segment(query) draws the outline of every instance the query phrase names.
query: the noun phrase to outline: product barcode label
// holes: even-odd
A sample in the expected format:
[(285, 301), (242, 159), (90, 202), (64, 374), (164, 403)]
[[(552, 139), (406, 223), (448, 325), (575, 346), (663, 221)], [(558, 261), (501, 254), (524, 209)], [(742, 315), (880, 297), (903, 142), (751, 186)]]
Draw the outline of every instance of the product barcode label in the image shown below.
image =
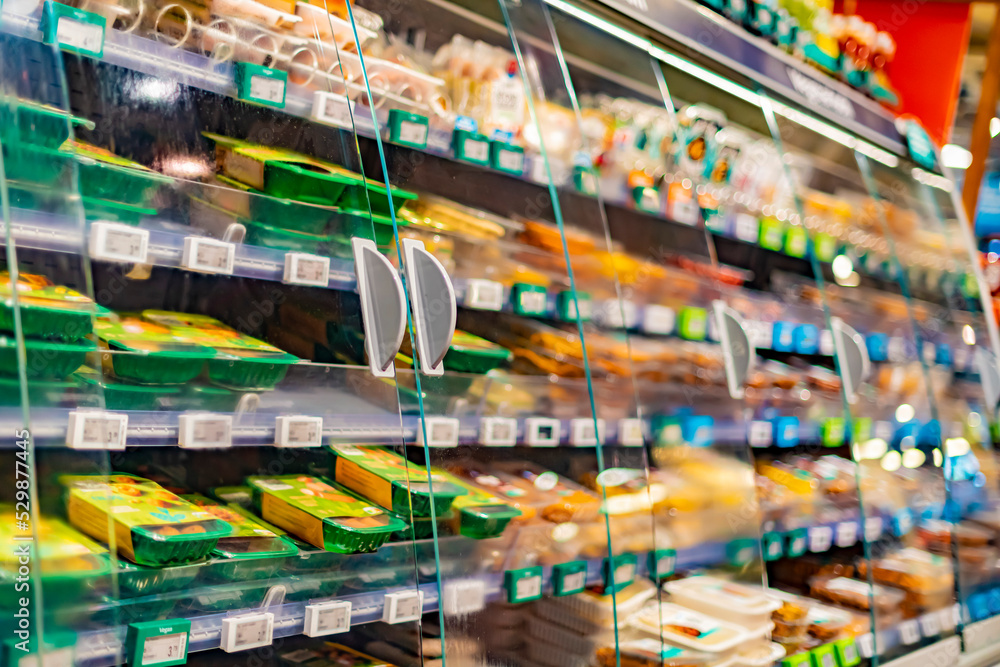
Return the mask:
[(829, 550), (832, 544), (833, 532), (832, 528), (828, 526), (814, 526), (809, 529), (809, 550), (813, 552), (824, 552)]
[(146, 263), (148, 255), (149, 231), (117, 223), (101, 222), (95, 222), (91, 224), (90, 235), (90, 252), (93, 259), (118, 262), (125, 262)]
[(481, 419), (480, 426), (480, 440), (481, 444), (489, 446), (512, 446), (516, 444), (517, 438), (517, 422), (515, 418), (499, 417), (486, 417)]
[(857, 542), (858, 524), (853, 521), (848, 521), (837, 524), (835, 541), (838, 547), (848, 547), (853, 545)]
[(127, 415), (114, 413), (79, 411), (73, 411), (69, 414), (66, 445), (74, 449), (95, 449), (120, 450), (125, 448), (128, 419)]
[(403, 120), (399, 126), (399, 133), (398, 142), (408, 144), (422, 146), (426, 146), (428, 131), (428, 126), (424, 124)]
[(276, 105), (280, 105), (284, 102), (285, 96), (286, 81), (281, 78), (274, 78), (258, 74), (250, 76), (249, 97), (253, 99), (268, 102)]
[(459, 422), (457, 418), (437, 417), (425, 417), (423, 428), (418, 427), (418, 444), (423, 445), (426, 436), (426, 445), (434, 447), (453, 447), (458, 445), (459, 429)]
[(322, 445), (323, 418), (308, 416), (278, 416), (276, 420), (276, 431), (275, 442), (278, 446), (289, 447), (314, 447)]
[(637, 418), (624, 418), (618, 421), (618, 444), (624, 446), (644, 446), (643, 423), (641, 419)]
[(232, 446), (232, 425), (233, 421), (231, 415), (199, 414), (195, 415), (180, 415), (179, 420), (179, 435), (178, 444), (184, 448), (207, 448), (228, 447)]
[(304, 253), (290, 252), (285, 254), (285, 265), (283, 277), (283, 282), (287, 284), (294, 284), (323, 287), (327, 287), (329, 283), (330, 258)]
[(187, 631), (168, 635), (146, 638), (143, 645), (142, 662), (142, 667), (181, 660), (185, 659), (188, 636)]
[(185, 237), (182, 259), (182, 266), (188, 270), (229, 275), (233, 273), (235, 254), (235, 244), (199, 237)]
[(93, 54), (99, 54), (103, 51), (104, 29), (102, 25), (78, 20), (64, 16), (58, 19), (56, 31), (56, 40), (59, 45), (73, 49)]
[(328, 602), (306, 605), (305, 610), (305, 625), (304, 632), (307, 636), (315, 637), (346, 632), (350, 629), (352, 604), (348, 601), (333, 601)]
[(498, 165), (502, 170), (513, 173), (521, 173), (523, 169), (524, 156), (522, 152), (504, 149), (500, 149), (497, 159)]
[(904, 645), (910, 645), (919, 642), (921, 638), (919, 627), (917, 621), (913, 620), (908, 620), (900, 624), (899, 629), (901, 641)]
[(319, 122), (347, 129), (353, 129), (352, 116), (350, 102), (345, 96), (324, 91), (316, 91), (314, 95), (312, 113), (312, 117)]
[(470, 138), (465, 138), (463, 144), (463, 152), (466, 159), (478, 162), (486, 162), (489, 158), (489, 145), (486, 141)]
[(770, 445), (772, 441), (772, 434), (773, 426), (771, 422), (763, 421), (751, 421), (749, 431), (749, 444), (753, 447), (766, 447)]
[(489, 280), (479, 279), (472, 279), (467, 282), (467, 291), (464, 305), (469, 308), (494, 311), (499, 311), (503, 305), (504, 288), (502, 283)]

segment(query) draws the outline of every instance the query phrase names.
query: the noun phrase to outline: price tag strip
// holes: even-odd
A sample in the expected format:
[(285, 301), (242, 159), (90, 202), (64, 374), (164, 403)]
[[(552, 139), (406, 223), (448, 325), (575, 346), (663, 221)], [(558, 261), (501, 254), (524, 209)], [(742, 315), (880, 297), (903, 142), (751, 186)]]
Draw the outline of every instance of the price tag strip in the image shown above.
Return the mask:
[(539, 417), (530, 417), (525, 420), (525, 443), (530, 446), (541, 447), (554, 447), (559, 445), (561, 434), (561, 423), (558, 419)]
[(485, 585), (484, 581), (475, 579), (462, 580), (446, 582), (442, 590), (444, 614), (450, 616), (462, 616), (481, 611), (485, 606), (486, 598)]
[(285, 264), (283, 276), (283, 282), (287, 284), (293, 284), (309, 286), (325, 287), (329, 286), (330, 258), (304, 253), (288, 252), (285, 256)]
[(426, 417), (423, 421), (423, 427), (417, 426), (417, 445), (425, 445), (424, 439), (426, 434), (426, 444), (430, 447), (454, 447), (458, 445), (459, 433), (459, 422), (458, 418), (440, 417)]
[(351, 617), (352, 605), (350, 601), (331, 601), (305, 605), (305, 617), (304, 634), (310, 637), (317, 637), (347, 632), (351, 626)]
[(317, 447), (322, 444), (323, 422), (323, 417), (301, 416), (280, 416), (276, 418), (275, 433), (275, 444), (280, 447)]
[(93, 450), (121, 450), (125, 449), (128, 420), (127, 414), (121, 414), (98, 411), (76, 410), (69, 412), (66, 439), (66, 445), (72, 449)]
[(224, 618), (222, 622), (221, 650), (229, 653), (272, 645), (274, 621), (274, 614), (269, 612), (262, 612)]
[(387, 593), (384, 597), (384, 603), (382, 621), (386, 623), (394, 624), (419, 620), (423, 613), (424, 595), (423, 591), (414, 590)]
[(149, 231), (142, 229), (118, 223), (102, 222), (93, 222), (90, 227), (89, 250), (92, 259), (114, 262), (137, 263), (148, 263)]
[(182, 267), (192, 271), (217, 274), (231, 275), (234, 269), (235, 253), (235, 244), (202, 237), (185, 237), (181, 262)]
[(179, 416), (178, 445), (183, 448), (226, 448), (232, 446), (232, 435), (233, 419), (232, 415), (214, 414), (207, 413), (205, 414), (184, 414)]
[(488, 446), (514, 446), (517, 442), (517, 436), (518, 426), (516, 418), (500, 417), (485, 417), (480, 419), (479, 436), (480, 444)]

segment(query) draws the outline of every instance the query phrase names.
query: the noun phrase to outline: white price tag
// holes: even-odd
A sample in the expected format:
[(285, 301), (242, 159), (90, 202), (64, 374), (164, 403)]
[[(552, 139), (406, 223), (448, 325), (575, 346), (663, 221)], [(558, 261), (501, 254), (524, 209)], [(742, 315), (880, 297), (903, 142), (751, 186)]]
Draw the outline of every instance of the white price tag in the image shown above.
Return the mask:
[(749, 243), (756, 243), (759, 239), (759, 223), (756, 217), (744, 212), (735, 215), (734, 233), (737, 239)]
[(67, 446), (73, 449), (121, 450), (125, 449), (128, 420), (128, 415), (96, 411), (88, 411), (76, 410), (70, 412), (68, 418), (66, 441)]
[(263, 612), (234, 617), (224, 618), (222, 622), (222, 635), (220, 648), (226, 652), (232, 652), (272, 645), (274, 618), (274, 613)]
[(542, 586), (542, 577), (537, 575), (519, 579), (516, 583), (516, 588), (515, 593), (517, 599), (529, 599), (538, 597), (540, 595)]
[(283, 282), (287, 284), (294, 284), (323, 287), (327, 287), (329, 283), (330, 258), (304, 253), (288, 252), (285, 256), (285, 265), (283, 277)]
[(232, 446), (232, 431), (233, 419), (231, 415), (213, 414), (185, 414), (179, 416), (179, 422), (178, 445), (183, 448), (223, 448)]
[(906, 360), (905, 347), (905, 340), (901, 337), (890, 337), (887, 344), (887, 357), (890, 363), (901, 363)]
[(921, 637), (919, 625), (914, 619), (902, 622), (899, 626), (899, 631), (902, 644), (907, 645), (911, 645), (920, 641)]
[(809, 536), (809, 550), (816, 553), (828, 551), (832, 547), (833, 529), (829, 526), (815, 526), (810, 528), (808, 532)]
[(352, 605), (350, 601), (332, 601), (327, 602), (305, 605), (305, 617), (304, 634), (310, 637), (316, 637), (347, 632), (350, 628)]
[(323, 418), (308, 416), (280, 416), (276, 418), (275, 431), (275, 445), (282, 447), (319, 447), (322, 443)]
[(312, 117), (318, 122), (346, 129), (353, 129), (353, 123), (350, 102), (345, 96), (324, 91), (316, 91), (313, 98)]
[(470, 579), (449, 582), (445, 583), (442, 593), (443, 597), (443, 610), (446, 615), (451, 616), (467, 615), (482, 610), (485, 606), (485, 583), (481, 580)]
[(859, 653), (863, 658), (867, 659), (872, 658), (875, 654), (875, 644), (874, 635), (870, 633), (867, 633), (856, 638), (855, 643)]
[(818, 344), (818, 354), (825, 356), (833, 356), (835, 350), (832, 332), (827, 329), (825, 329), (820, 332)]
[(105, 261), (146, 263), (148, 258), (149, 231), (118, 223), (102, 222), (93, 222), (90, 228), (89, 247), (91, 258)]
[(748, 436), (749, 444), (753, 447), (769, 447), (773, 440), (773, 426), (771, 422), (765, 421), (752, 421), (749, 426), (749, 432)]
[(920, 617), (919, 622), (923, 636), (927, 638), (934, 638), (941, 634), (942, 631), (939, 614), (936, 612), (932, 612)]
[(546, 292), (542, 291), (525, 290), (518, 293), (519, 307), (524, 314), (544, 314), (547, 310), (547, 296)]
[(254, 99), (279, 104), (283, 103), (285, 96), (286, 81), (280, 78), (276, 78), (260, 75), (251, 75), (250, 82), (249, 96)]
[(487, 446), (511, 446), (516, 445), (517, 439), (517, 431), (518, 427), (516, 419), (505, 417), (485, 417), (480, 419), (479, 437), (480, 443)]
[(847, 547), (852, 546), (857, 542), (858, 532), (858, 523), (854, 521), (847, 521), (837, 524), (836, 529), (835, 542), (838, 547)]
[(188, 632), (181, 632), (171, 634), (146, 638), (143, 645), (142, 658), (142, 667), (168, 662), (174, 662), (185, 659), (188, 639)]
[(418, 620), (422, 616), (423, 604), (423, 592), (415, 590), (387, 593), (384, 597), (384, 604), (382, 621), (390, 624), (394, 624)]
[(645, 334), (660, 335), (668, 335), (673, 333), (676, 325), (676, 313), (671, 307), (655, 305), (647, 305), (643, 310), (641, 329)]
[(936, 346), (931, 342), (924, 342), (922, 346), (922, 354), (924, 362), (930, 365), (934, 365), (936, 358)]
[(404, 143), (421, 145), (425, 145), (427, 141), (428, 126), (422, 123), (418, 123), (404, 120), (399, 124), (399, 140)]
[[(949, 609), (942, 610), (942, 627), (949, 630), (954, 629), (958, 624), (962, 622), (962, 604), (956, 603)], [(950, 617), (950, 621), (945, 619)]]
[(551, 447), (558, 446), (561, 436), (561, 423), (558, 419), (539, 417), (533, 417), (525, 419), (525, 443), (530, 446), (541, 447)]
[(882, 517), (874, 516), (865, 518), (865, 526), (864, 530), (865, 541), (869, 543), (874, 543), (880, 539), (884, 530)]
[(596, 419), (596, 431), (595, 428), (595, 420), (590, 418), (573, 418), (570, 423), (570, 433), (569, 444), (576, 446), (595, 446), (599, 444), (603, 444), (605, 440), (605, 423), (603, 419)]
[(182, 267), (192, 271), (230, 275), (233, 273), (235, 254), (235, 244), (206, 238), (189, 236), (185, 238), (181, 263)]
[(549, 174), (544, 160), (541, 155), (536, 154), (532, 156), (530, 163), (530, 179), (536, 183), (545, 184), (549, 184)]
[(481, 162), (486, 162), (489, 158), (489, 145), (487, 142), (471, 138), (465, 138), (463, 145), (463, 152), (466, 159)]
[(498, 311), (502, 308), (504, 300), (504, 288), (502, 283), (483, 279), (469, 279), (467, 283), (466, 297), (463, 305), (469, 308), (494, 311)]
[(426, 433), (426, 444), (431, 447), (453, 447), (458, 445), (459, 431), (459, 422), (458, 418), (438, 417), (425, 417), (423, 428), (417, 427), (417, 445), (425, 445), (424, 439)]
[(75, 49), (92, 53), (99, 53), (103, 50), (104, 29), (101, 25), (78, 20), (65, 16), (58, 18), (56, 30), (56, 40), (60, 45)]
[(773, 323), (764, 321), (750, 320), (744, 320), (744, 327), (751, 343), (755, 348), (768, 349), (772, 347), (773, 343)]
[(622, 446), (633, 446), (640, 447), (645, 444), (642, 420), (638, 418), (624, 418), (619, 420), (618, 425), (618, 444)]
[(961, 371), (966, 369), (968, 365), (970, 356), (969, 351), (969, 346), (962, 344), (960, 344), (952, 348), (953, 352), (953, 367), (957, 370)]
[(638, 321), (638, 308), (633, 302), (610, 299), (599, 304), (595, 316), (599, 324), (610, 329), (630, 329), (635, 327)]
[(583, 591), (586, 586), (586, 570), (565, 575), (563, 581), (563, 589), (566, 591)]
[(508, 172), (517, 173), (521, 173), (523, 169), (524, 156), (522, 152), (503, 149), (500, 149), (497, 160), (501, 169)]
[(696, 225), (700, 222), (701, 212), (693, 197), (674, 202), (671, 207), (671, 217), (675, 222), (692, 226)]

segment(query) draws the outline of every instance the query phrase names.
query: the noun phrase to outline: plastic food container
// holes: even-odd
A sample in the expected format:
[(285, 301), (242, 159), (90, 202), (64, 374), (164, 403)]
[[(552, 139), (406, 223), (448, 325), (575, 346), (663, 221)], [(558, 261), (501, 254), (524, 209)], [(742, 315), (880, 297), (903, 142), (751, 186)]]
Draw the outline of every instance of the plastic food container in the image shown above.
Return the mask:
[(186, 563), (206, 557), (219, 539), (230, 533), (230, 526), (149, 480), (129, 475), (66, 476), (60, 480), (67, 489), (67, 515), (71, 524), (81, 531), (99, 541), (107, 542), (109, 526), (114, 528), (116, 547), (120, 554), (138, 564), (156, 566)]
[(287, 475), (270, 477), (249, 477), (247, 483), (252, 487), (255, 508), (263, 519), (316, 547), (339, 553), (349, 553), (375, 551), (387, 541), (392, 533), (405, 528), (406, 523), (355, 495), (347, 489), (317, 477), (302, 475)]
[(103, 397), (106, 408), (110, 410), (157, 410), (163, 407), (161, 403), (170, 401), (181, 394), (181, 388), (172, 386), (165, 386), (130, 384), (104, 379), (96, 370), (82, 365), (72, 377), (77, 378), (86, 385), (97, 388)]
[[(54, 149), (62, 145), (70, 135), (71, 126), (87, 125), (89, 121), (72, 115), (58, 108), (23, 99), (14, 99), (0, 110), (0, 120), (5, 128), (14, 130), (17, 134), (11, 138), (27, 144), (32, 144)], [(8, 175), (13, 174), (8, 165)]]
[(810, 610), (807, 617), (809, 635), (821, 641), (826, 642), (836, 639), (850, 626), (854, 619), (850, 613), (845, 611), (824, 605), (814, 605)]
[(774, 624), (774, 629), (772, 633), (772, 638), (783, 642), (804, 639), (808, 632), (809, 623), (808, 618), (809, 607), (807, 602), (798, 603), (798, 602), (785, 601), (772, 613), (772, 620)]
[(112, 352), (101, 355), (105, 370), (119, 379), (142, 384), (175, 385), (187, 383), (199, 375), (206, 361), (217, 357), (216, 351), (172, 330), (167, 326), (138, 317), (126, 315), (115, 319), (103, 318), (96, 321), (95, 331), (104, 348)]
[(377, 504), (402, 516), (439, 516), (448, 512), (456, 498), (467, 493), (465, 489), (432, 470), (433, 495), (431, 483), (427, 482), (427, 471), (425, 467), (411, 463), (395, 452), (381, 447), (355, 446), (330, 447), (331, 461), (335, 481)]
[(675, 645), (697, 651), (716, 654), (729, 652), (741, 645), (761, 635), (755, 635), (740, 626), (716, 619), (696, 611), (670, 603), (651, 604), (632, 616), (628, 622), (636, 629)]
[(577, 595), (545, 599), (536, 604), (539, 615), (552, 621), (570, 628), (579, 634), (588, 636), (606, 629), (612, 629), (616, 611), (619, 619), (623, 619), (637, 610), (656, 594), (656, 586), (646, 579), (637, 579), (631, 584), (615, 593), (616, 609), (611, 594), (603, 595), (589, 589)]
[(867, 582), (843, 577), (839, 577), (831, 579), (815, 579), (810, 582), (810, 594), (819, 599), (865, 611), (870, 609), (872, 600), (874, 600), (875, 610), (881, 613), (886, 613), (898, 610), (905, 598), (905, 594), (901, 591), (876, 584), (870, 587)]
[(513, 355), (509, 350), (487, 340), (463, 331), (455, 331), (450, 345), (444, 359), (447, 369), (460, 372), (484, 374), (513, 359)]
[(240, 333), (217, 320), (209, 316), (152, 310), (142, 312), (143, 319), (168, 327), (171, 333), (191, 342), (214, 349), (218, 354), (208, 359), (208, 375), (210, 380), (225, 387), (247, 390), (271, 389), (284, 378), (290, 365), (299, 362), (298, 358), (253, 337)]
[(197, 561), (181, 565), (162, 567), (148, 567), (128, 562), (120, 559), (117, 564), (118, 580), (122, 590), (130, 596), (134, 597), (178, 591), (187, 588), (196, 580), (207, 561)]
[(457, 533), (475, 539), (484, 539), (500, 535), (511, 521), (523, 515), (520, 510), (505, 502), (495, 495), (485, 491), (449, 473), (435, 469), (435, 473), (440, 473), (445, 479), (466, 491), (465, 495), (458, 496), (451, 505), (456, 514), (453, 523), (457, 524)]
[[(246, 227), (246, 242), (252, 245), (279, 248), (285, 250), (324, 255), (330, 254), (331, 246), (337, 245), (337, 240), (343, 238), (336, 234), (311, 233), (307, 232), (287, 229), (254, 220), (242, 220), (242, 224)], [(349, 245), (347, 239), (343, 239), (344, 243), (340, 244), (345, 247)]]
[[(24, 344), (26, 355), (26, 374), (29, 379), (60, 380), (70, 375), (85, 362), (87, 354), (97, 349), (95, 345), (89, 341), (63, 342), (32, 339), (25, 339)], [(13, 338), (0, 335), (0, 375), (17, 377), (18, 373), (17, 344)]]
[(154, 171), (136, 162), (119, 156), (105, 149), (70, 138), (62, 145), (61, 150), (72, 154), (76, 157), (80, 191), (84, 198), (102, 199), (138, 207), (147, 207), (159, 189), (163, 186), (172, 182), (171, 178)]
[[(87, 336), (92, 330), (92, 319), (95, 314), (107, 312), (104, 308), (97, 305), (88, 297), (74, 290), (52, 284), (45, 276), (23, 273), (19, 273), (16, 287), (19, 306), (21, 328), (25, 337), (46, 338), (72, 342)], [(0, 276), (0, 331), (14, 332), (12, 291), (14, 287), (9, 272), (1, 271)]]
[(236, 180), (221, 175), (216, 178), (220, 187), (207, 187), (203, 190), (205, 199), (215, 205), (245, 220), (258, 221), (272, 225), (276, 228), (308, 234), (319, 234), (325, 230), (338, 209), (330, 206), (312, 205), (268, 195)]
[(748, 628), (758, 628), (770, 622), (772, 612), (781, 607), (781, 603), (768, 596), (763, 588), (747, 586), (708, 576), (694, 576), (669, 582), (664, 585), (665, 590), (670, 594), (672, 602)]
[(488, 467), (472, 461), (448, 467), (451, 472), (498, 496), (523, 512), (525, 518), (536, 516), (553, 523), (577, 522), (584, 523), (596, 520), (601, 506), (601, 500), (597, 495), (574, 483), (531, 463), (514, 461), (494, 462)]

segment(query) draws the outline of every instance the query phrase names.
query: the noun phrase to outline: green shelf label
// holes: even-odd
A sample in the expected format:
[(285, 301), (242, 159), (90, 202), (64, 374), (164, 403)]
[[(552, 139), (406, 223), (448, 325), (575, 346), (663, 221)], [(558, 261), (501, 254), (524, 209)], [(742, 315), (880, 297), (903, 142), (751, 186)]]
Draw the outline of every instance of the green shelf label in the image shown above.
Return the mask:
[(805, 257), (808, 250), (808, 235), (806, 231), (803, 227), (795, 225), (796, 226), (789, 226), (786, 232), (784, 250), (787, 255), (800, 258)]
[(237, 62), (234, 66), (234, 74), (238, 97), (243, 100), (277, 108), (284, 108), (287, 88), (287, 72), (247, 62)]
[(828, 418), (822, 423), (821, 434), (822, 444), (827, 447), (838, 447), (844, 445), (846, 427), (844, 418), (836, 417)]
[(756, 555), (757, 549), (757, 544), (756, 540), (749, 538), (741, 538), (729, 542), (726, 546), (726, 559), (729, 564), (735, 567), (742, 567), (752, 562)]
[(505, 571), (504, 579), (507, 602), (514, 604), (540, 599), (542, 595), (542, 567), (536, 566)]
[(809, 653), (812, 667), (838, 667), (836, 653), (832, 644), (828, 644), (814, 649)]
[(773, 251), (781, 251), (784, 245), (784, 236), (785, 224), (774, 218), (764, 218), (760, 220), (759, 238), (758, 243), (760, 246)]
[(526, 316), (538, 316), (547, 314), (547, 292), (545, 287), (538, 285), (523, 283), (515, 283), (512, 288), (512, 303), (515, 314)]
[(453, 144), (456, 159), (469, 163), (481, 166), (488, 166), (490, 162), (490, 141), (488, 137), (479, 133), (456, 129), (454, 133)]
[(523, 174), (524, 168), (524, 149), (518, 146), (504, 142), (494, 140), (490, 142), (490, 163), (492, 167), (498, 171), (509, 174), (519, 176)]
[(861, 658), (856, 644), (854, 638), (846, 638), (833, 643), (838, 663), (838, 667), (853, 667), (861, 662)]
[(705, 339), (707, 335), (708, 323), (708, 313), (706, 309), (694, 307), (686, 307), (680, 310), (678, 318), (678, 332), (681, 337), (687, 340), (693, 340), (700, 341)]
[(101, 15), (75, 8), (50, 0), (45, 1), (40, 25), (44, 43), (58, 45), (62, 50), (96, 58), (102, 58), (106, 21)]
[(612, 558), (605, 558), (602, 566), (603, 572), (604, 586), (606, 592), (617, 591), (631, 584), (634, 579), (637, 566), (637, 556), (634, 554), (621, 554)]
[(672, 549), (658, 549), (649, 553), (647, 557), (647, 566), (650, 578), (654, 581), (659, 581), (673, 575), (676, 568), (676, 550)]
[(553, 567), (553, 583), (555, 596), (563, 596), (575, 594), (581, 592), (586, 589), (587, 567), (587, 561), (572, 561), (570, 562), (558, 564)]
[(806, 553), (808, 546), (808, 529), (804, 528), (800, 528), (788, 532), (785, 536), (786, 542), (785, 551), (788, 557), (793, 558), (798, 558)]
[(429, 130), (429, 121), (426, 116), (397, 109), (392, 109), (389, 113), (389, 138), (390, 142), (412, 148), (422, 150), (426, 149)]
[(130, 624), (127, 631), (126, 644), (128, 663), (134, 667), (179, 665), (186, 664), (191, 624), (190, 620), (177, 619), (173, 620), (139, 622)]
[(773, 561), (781, 559), (784, 555), (784, 534), (777, 532), (768, 532), (763, 535), (762, 541), (763, 555), (764, 561)]

